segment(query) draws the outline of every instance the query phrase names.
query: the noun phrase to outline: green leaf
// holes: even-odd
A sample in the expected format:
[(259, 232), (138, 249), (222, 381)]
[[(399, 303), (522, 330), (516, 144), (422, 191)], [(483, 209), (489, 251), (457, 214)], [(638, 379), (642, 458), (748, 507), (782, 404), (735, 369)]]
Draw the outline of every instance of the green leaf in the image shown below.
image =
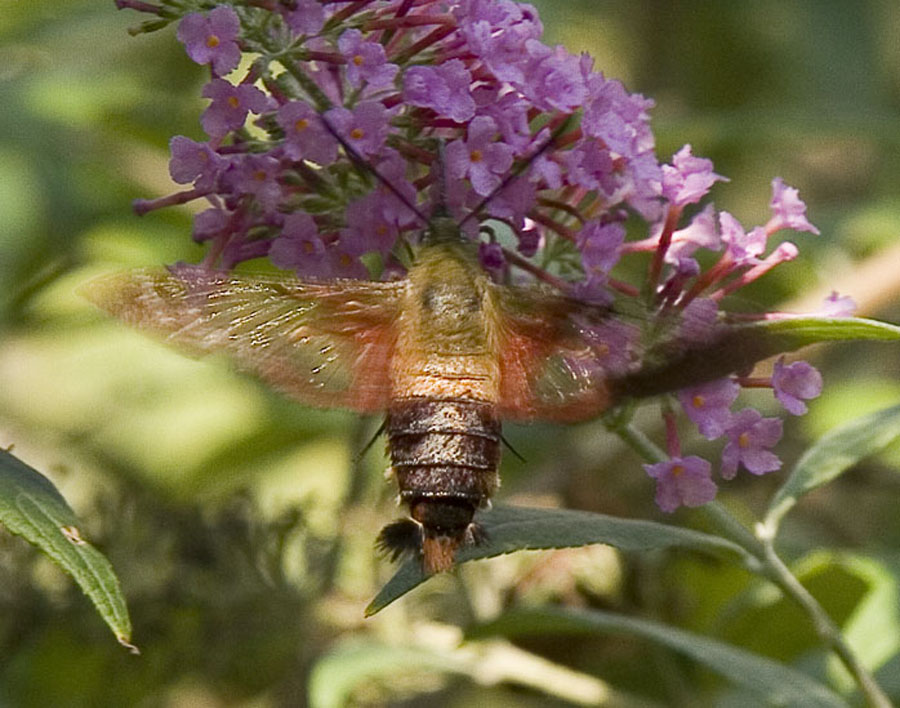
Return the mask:
[(393, 646), (378, 642), (355, 641), (347, 643), (332, 650), (317, 662), (309, 677), (308, 694), (310, 705), (316, 708), (341, 708), (347, 705), (355, 688), (364, 681), (393, 676), (401, 672), (405, 674), (417, 671), (439, 671), (460, 670), (447, 657), (417, 647), (407, 646)]
[(785, 482), (772, 499), (764, 521), (766, 532), (773, 539), (782, 518), (797, 502), (801, 496), (831, 481), (861, 460), (878, 452), (890, 444), (900, 436), (900, 406), (895, 406), (862, 417), (838, 427), (822, 437), (804, 453)]
[[(649, 521), (625, 519), (580, 511), (498, 506), (489, 512), (479, 513), (477, 520), (487, 533), (487, 543), (462, 549), (456, 558), (459, 563), (510, 553), (519, 550), (576, 547), (594, 544), (607, 544), (626, 551), (637, 551), (675, 547), (689, 548), (711, 553), (732, 552), (749, 562), (748, 554), (736, 544), (719, 537), (695, 531)], [(417, 558), (404, 563), (373, 600), (365, 611), (367, 616), (373, 615), (427, 579)]]
[(137, 648), (130, 644), (131, 626), (127, 608), (117, 579), (110, 563), (101, 553), (83, 539), (79, 531), (77, 517), (51, 482), (45, 477), (19, 460), (7, 451), (0, 449), (0, 522), (12, 533), (21, 536), (47, 554), (53, 562), (71, 575), (90, 599), (122, 645), (137, 654)]
[[(822, 550), (813, 553), (796, 563), (791, 570), (807, 585), (809, 576), (827, 569), (837, 568), (863, 583), (865, 589), (841, 627), (845, 640), (862, 665), (871, 672), (875, 672), (900, 651), (900, 589), (897, 577), (881, 562), (873, 558), (841, 552)], [(828, 673), (834, 685), (847, 694), (854, 689), (855, 682), (837, 656), (831, 655), (828, 662)], [(848, 595), (846, 585), (834, 588), (834, 592)]]
[(560, 609), (547, 608), (532, 610), (514, 610), (506, 613), (496, 620), (470, 629), (466, 634), (466, 639), (482, 639), (499, 634), (506, 637), (591, 634), (597, 632), (624, 633), (642, 637), (666, 646), (703, 664), (734, 683), (760, 696), (760, 704), (812, 707), (847, 707), (846, 703), (829, 689), (803, 673), (767, 658), (748, 652), (725, 643), (654, 622), (596, 610)]
[(657, 395), (716, 379), (747, 368), (760, 361), (779, 354), (793, 351), (817, 342), (859, 340), (900, 341), (900, 327), (879, 321), (860, 318), (833, 318), (809, 316), (785, 316), (778, 319), (763, 320), (723, 327), (711, 343), (681, 351), (670, 351), (666, 347), (649, 353), (648, 360), (662, 363), (647, 366), (638, 372), (610, 383), (614, 399)]

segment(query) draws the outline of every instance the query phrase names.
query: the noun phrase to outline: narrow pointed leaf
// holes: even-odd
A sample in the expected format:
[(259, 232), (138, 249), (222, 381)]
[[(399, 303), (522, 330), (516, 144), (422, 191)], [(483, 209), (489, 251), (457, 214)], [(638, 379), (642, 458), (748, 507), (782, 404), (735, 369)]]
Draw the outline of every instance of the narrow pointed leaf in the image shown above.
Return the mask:
[[(510, 553), (518, 550), (575, 547), (596, 544), (607, 544), (626, 551), (636, 551), (674, 547), (688, 548), (717, 554), (732, 553), (744, 559), (748, 558), (745, 551), (735, 544), (719, 537), (692, 530), (649, 521), (625, 519), (579, 511), (498, 506), (492, 511), (479, 514), (477, 519), (487, 533), (488, 543), (463, 549), (456, 557), (459, 563)], [(374, 614), (427, 579), (417, 558), (405, 562), (372, 601), (366, 611), (367, 616)]]
[(89, 598), (122, 645), (136, 653), (137, 649), (130, 644), (131, 626), (127, 608), (118, 581), (108, 560), (80, 535), (78, 518), (52, 483), (45, 477), (19, 460), (7, 451), (0, 449), (0, 521), (11, 533), (21, 536), (44, 552), (53, 562), (71, 575)]
[(847, 703), (829, 689), (807, 675), (780, 663), (721, 642), (655, 622), (597, 610), (559, 609), (546, 608), (535, 610), (514, 610), (506, 613), (494, 621), (470, 629), (466, 636), (470, 639), (483, 639), (498, 635), (509, 637), (536, 635), (582, 635), (600, 632), (621, 633), (642, 637), (666, 646), (703, 664), (739, 686), (759, 695), (761, 705), (796, 706), (830, 708), (846, 707)]
[(765, 520), (769, 535), (774, 536), (782, 518), (797, 502), (801, 496), (831, 481), (861, 460), (880, 451), (900, 437), (900, 406), (895, 406), (862, 417), (839, 426), (822, 437), (804, 453), (783, 485), (778, 491), (770, 504)]
[(900, 327), (879, 321), (860, 318), (832, 318), (808, 316), (789, 316), (779, 319), (764, 320), (724, 327), (712, 344), (677, 352), (650, 352), (650, 360), (663, 363), (648, 366), (611, 384), (614, 398), (652, 396), (708, 381), (748, 368), (760, 361), (779, 354), (793, 351), (817, 342), (859, 340), (900, 341)]

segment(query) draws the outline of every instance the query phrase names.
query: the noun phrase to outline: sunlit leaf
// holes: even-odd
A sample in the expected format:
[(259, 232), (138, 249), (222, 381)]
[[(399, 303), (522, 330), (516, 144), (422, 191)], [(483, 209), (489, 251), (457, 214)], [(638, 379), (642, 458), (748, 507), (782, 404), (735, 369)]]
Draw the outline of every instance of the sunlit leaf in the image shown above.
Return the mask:
[(12, 533), (21, 536), (47, 554), (53, 562), (71, 575), (90, 599), (122, 645), (137, 653), (137, 648), (130, 644), (131, 624), (119, 583), (108, 560), (81, 536), (78, 518), (50, 481), (6, 451), (0, 449), (0, 521)]
[[(488, 543), (463, 549), (457, 556), (458, 563), (487, 558), (520, 550), (576, 547), (594, 544), (607, 544), (626, 551), (635, 551), (679, 547), (720, 554), (725, 551), (746, 558), (746, 552), (735, 544), (719, 537), (691, 530), (649, 521), (626, 519), (579, 511), (501, 506), (476, 517), (488, 535)], [(365, 611), (368, 616), (376, 613), (427, 579), (417, 558), (406, 562), (381, 590)]]
[(372, 642), (356, 642), (340, 647), (326, 655), (317, 663), (309, 678), (308, 699), (311, 705), (317, 708), (340, 708), (347, 705), (354, 690), (363, 680), (396, 675), (401, 669), (404, 673), (418, 670), (445, 671), (459, 668), (448, 664), (446, 657), (411, 646), (393, 646)]
[(578, 705), (644, 705), (595, 676), (577, 671), (520, 648), (502, 639), (494, 639), (484, 642), (462, 642), (462, 633), (455, 627), (433, 623), (415, 627), (414, 637), (406, 636), (406, 643), (396, 644), (374, 641), (349, 640), (334, 648), (316, 662), (308, 681), (308, 702), (316, 708), (335, 708), (351, 704), (357, 690), (364, 687), (370, 689), (373, 683), (384, 684), (388, 691), (394, 682), (408, 689), (415, 685), (415, 676), (421, 676), (424, 690), (433, 689), (435, 675), (452, 673), (471, 678), (480, 685), (506, 684), (523, 687)]
[(766, 516), (765, 522), (769, 536), (774, 536), (783, 517), (797, 502), (801, 496), (831, 481), (861, 460), (880, 451), (900, 436), (900, 405), (862, 417), (838, 427), (822, 437), (803, 454), (789, 477), (773, 498)]
[(624, 633), (645, 638), (668, 647), (703, 664), (732, 682), (758, 695), (761, 704), (772, 705), (814, 707), (835, 707), (848, 705), (829, 689), (803, 673), (767, 658), (739, 649), (728, 644), (658, 623), (597, 610), (549, 609), (515, 610), (506, 613), (496, 620), (471, 629), (466, 638), (478, 639), (499, 635), (508, 637), (593, 634), (598, 632)]

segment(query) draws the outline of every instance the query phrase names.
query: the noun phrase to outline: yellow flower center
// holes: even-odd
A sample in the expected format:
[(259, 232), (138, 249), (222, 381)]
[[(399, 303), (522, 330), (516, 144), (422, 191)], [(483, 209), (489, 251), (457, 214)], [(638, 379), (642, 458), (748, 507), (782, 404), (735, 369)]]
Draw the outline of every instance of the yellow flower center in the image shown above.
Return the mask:
[(363, 130), (359, 128), (354, 128), (350, 133), (350, 137), (356, 140), (359, 140), (363, 138), (365, 134)]
[(740, 448), (747, 448), (750, 443), (749, 435), (746, 431), (739, 436), (738, 440), (738, 444)]
[(363, 56), (359, 55), (355, 55), (352, 59), (353, 64), (357, 66), (361, 66), (364, 62), (364, 60)]
[(352, 259), (347, 253), (342, 253), (339, 260), (341, 266), (345, 267), (349, 267), (352, 263)]
[(305, 253), (311, 255), (315, 250), (313, 243), (309, 241), (304, 241), (303, 246)]
[(672, 468), (671, 475), (674, 477), (680, 477), (685, 471), (684, 465), (676, 465)]
[(696, 408), (702, 408), (705, 402), (705, 398), (701, 395), (697, 394), (692, 399), (692, 405)]
[(301, 118), (296, 121), (294, 125), (295, 131), (298, 133), (302, 132), (309, 127), (309, 121), (305, 118)]
[(477, 150), (472, 150), (470, 154), (470, 158), (471, 162), (476, 163), (480, 162), (483, 158), (483, 155), (481, 151), (476, 149)]
[(240, 105), (239, 99), (235, 96), (230, 96), (227, 100), (228, 105), (232, 108), (238, 109)]
[(220, 40), (217, 35), (212, 34), (207, 37), (206, 42), (206, 46), (209, 48), (215, 48), (220, 45)]
[(254, 179), (260, 182), (265, 181), (267, 175), (265, 171), (261, 169), (254, 171), (253, 175)]

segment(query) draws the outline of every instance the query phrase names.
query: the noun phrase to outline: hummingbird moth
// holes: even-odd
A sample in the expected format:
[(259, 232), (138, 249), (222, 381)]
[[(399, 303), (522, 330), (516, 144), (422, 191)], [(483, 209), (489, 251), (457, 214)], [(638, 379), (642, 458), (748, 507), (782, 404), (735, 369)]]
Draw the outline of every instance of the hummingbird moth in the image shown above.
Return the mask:
[(288, 277), (251, 277), (190, 266), (137, 270), (108, 276), (86, 286), (87, 298), (132, 326), (164, 335), (168, 341), (193, 354), (224, 352), (242, 369), (256, 374), (273, 387), (309, 406), (349, 409), (368, 414), (385, 412), (391, 470), (411, 517), (387, 526), (379, 537), (380, 545), (397, 557), (407, 551), (421, 552), (424, 569), (430, 573), (450, 569), (459, 546), (478, 542), (482, 534), (472, 518), (476, 510), (487, 505), (498, 486), (502, 420), (574, 422), (595, 417), (610, 405), (609, 370), (604, 365), (612, 350), (598, 333), (608, 322), (609, 311), (539, 287), (514, 287), (494, 283), (478, 263), (476, 244), (463, 236), (457, 224), (447, 216), (432, 219), (405, 279), (386, 282), (345, 279), (303, 281)]

